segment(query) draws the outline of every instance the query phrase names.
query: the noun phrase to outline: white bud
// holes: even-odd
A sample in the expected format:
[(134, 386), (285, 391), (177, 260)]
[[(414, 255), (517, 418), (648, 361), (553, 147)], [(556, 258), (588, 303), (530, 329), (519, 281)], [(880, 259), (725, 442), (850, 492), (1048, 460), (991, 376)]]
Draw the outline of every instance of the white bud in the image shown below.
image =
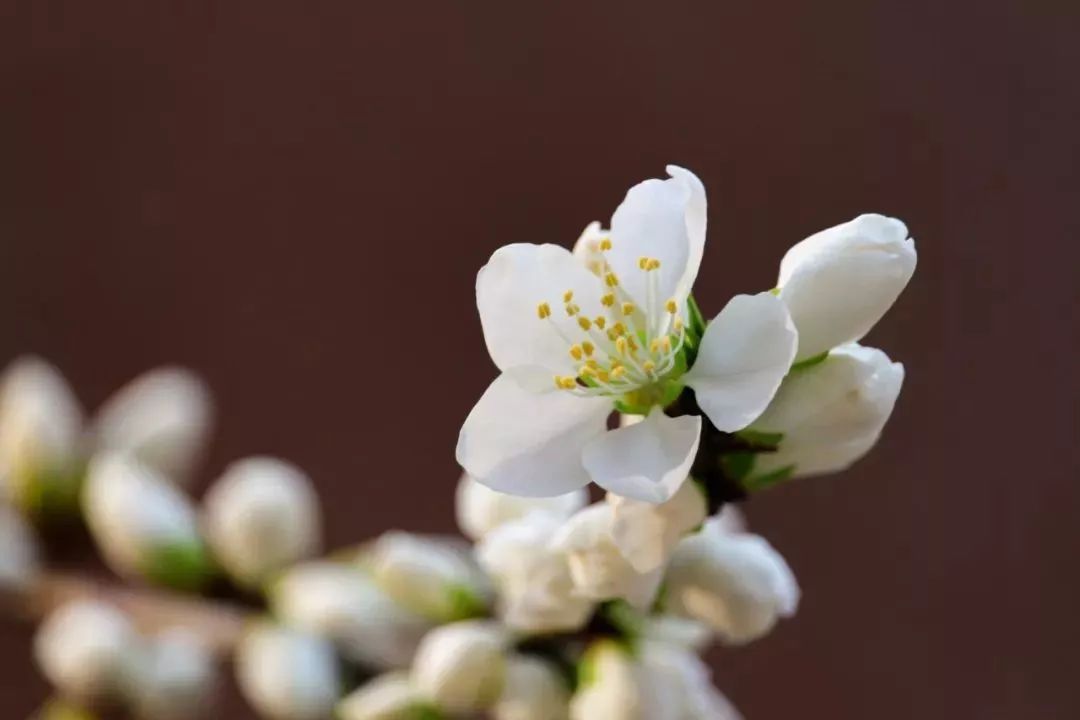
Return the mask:
[(741, 716), (731, 703), (713, 686), (709, 669), (697, 654), (683, 647), (652, 641), (642, 642), (638, 652), (642, 669), (647, 678), (650, 691), (657, 697), (663, 698), (673, 717), (679, 720), (740, 720)]
[(174, 481), (183, 482), (189, 479), (204, 450), (211, 429), (213, 410), (210, 394), (202, 380), (186, 369), (165, 367), (147, 372), (122, 388), (107, 401), (98, 412), (94, 422), (94, 436), (99, 448), (127, 452)]
[(217, 558), (233, 579), (246, 586), (256, 586), (281, 569), (317, 553), (321, 547), (322, 528), (318, 497), (308, 476), (290, 463), (270, 457), (251, 457), (232, 463), (206, 494), (203, 514), (208, 540)]
[(134, 684), (128, 693), (135, 715), (142, 720), (185, 720), (189, 718), (206, 717), (212, 704), (217, 682), (215, 662), (209, 648), (196, 636), (184, 630), (172, 629), (148, 640), (140, 661)]
[(755, 457), (753, 475), (767, 474), (791, 467), (796, 475), (803, 476), (834, 472), (844, 469), (865, 455), (875, 443), (892, 412), (904, 379), (904, 367), (891, 361), (882, 351), (852, 343), (833, 350), (822, 362), (793, 372), (785, 379), (769, 407), (752, 425), (753, 429), (783, 435), (777, 452), (760, 454)]
[(341, 692), (338, 661), (332, 644), (317, 636), (263, 622), (248, 629), (237, 648), (235, 658), (237, 682), (244, 697), (260, 714), (273, 720), (324, 720), (330, 716)]
[(82, 450), (83, 411), (64, 378), (55, 367), (36, 357), (23, 357), (13, 362), (0, 377), (0, 480), (8, 500), (24, 510), (37, 513), (69, 510), (77, 505), (78, 473)]
[(796, 362), (811, 358), (842, 344), (863, 338), (893, 304), (913, 274), (917, 260), (914, 241), (908, 237), (906, 226), (899, 220), (875, 214), (866, 214), (811, 236), (792, 247), (781, 262), (778, 284), (780, 296), (786, 303), (799, 334), (799, 344)]
[(608, 493), (607, 498), (613, 509), (612, 536), (621, 553), (639, 573), (647, 573), (663, 566), (677, 544), (686, 534), (700, 526), (707, 518), (707, 507), (705, 494), (695, 481), (687, 480), (669, 501), (657, 504), (635, 500)]
[(422, 696), (442, 710), (452, 713), (468, 713), (487, 709), (497, 702), (504, 686), (506, 637), (501, 629), (493, 623), (481, 621), (465, 621), (439, 627), (431, 631), (421, 642), (412, 669), (412, 681)]
[(571, 701), (570, 718), (574, 720), (682, 720), (675, 713), (675, 708), (662, 697), (652, 692), (648, 677), (627, 648), (611, 640), (602, 640), (592, 644), (583, 656), (579, 673), (581, 681)]
[(430, 622), (402, 607), (383, 592), (364, 571), (354, 566), (336, 562), (312, 562), (291, 568), (272, 585), (270, 599), (276, 616), (284, 623), (322, 636), (334, 641), (341, 653), (350, 660), (379, 669), (407, 668), (419, 643), (431, 626)]
[(458, 485), (455, 504), (458, 526), (465, 535), (477, 542), (488, 533), (504, 523), (523, 517), (534, 512), (539, 512), (568, 517), (588, 503), (588, 494), (584, 489), (553, 497), (539, 498), (515, 496), (494, 491), (464, 474)]
[(505, 686), (498, 702), (492, 710), (493, 720), (568, 720), (570, 695), (566, 680), (554, 665), (537, 657), (520, 655), (514, 655), (507, 660)]
[(161, 475), (130, 457), (119, 453), (107, 453), (94, 459), (89, 467), (82, 497), (84, 515), (93, 536), (106, 561), (115, 572), (130, 577), (140, 577), (158, 583), (185, 589), (199, 588), (209, 578), (212, 571), (207, 552), (198, 532), (195, 512), (190, 500)]
[(499, 617), (509, 628), (526, 633), (574, 632), (584, 626), (592, 614), (594, 602), (576, 594), (567, 559), (563, 552), (550, 546), (549, 541), (558, 531), (563, 521), (561, 517), (540, 513), (534, 513), (502, 525), (486, 535), (476, 547), (476, 558), (496, 586)]
[(655, 600), (662, 578), (663, 568), (659, 567), (644, 573), (637, 572), (621, 551), (613, 536), (614, 509), (610, 503), (600, 502), (585, 508), (566, 521), (552, 539), (551, 547), (566, 554), (576, 592), (582, 596), (596, 600), (623, 599), (639, 610), (649, 608)]
[(419, 720), (426, 717), (440, 717), (437, 713), (420, 695), (412, 683), (407, 673), (390, 673), (378, 677), (366, 683), (341, 701), (337, 709), (337, 717), (341, 720)]
[(684, 539), (675, 550), (666, 577), (666, 609), (670, 612), (706, 623), (712, 627), (726, 643), (735, 644), (748, 642), (768, 633), (780, 617), (790, 617), (795, 613), (799, 598), (799, 589), (794, 576), (781, 555), (763, 538), (750, 534), (724, 534), (706, 531)]
[(375, 543), (368, 558), (372, 573), (379, 586), (395, 600), (410, 610), (437, 622), (447, 622), (477, 615), (486, 605), (486, 589), (481, 575), (467, 554), (449, 542), (396, 531), (383, 534)]
[(91, 704), (118, 700), (131, 683), (140, 659), (140, 638), (126, 617), (112, 606), (94, 601), (82, 600), (63, 605), (48, 616), (38, 630), (34, 642), (35, 659), (45, 677), (65, 696)]
[(39, 572), (40, 562), (36, 536), (32, 528), (15, 509), (5, 504), (0, 503), (0, 590), (13, 591), (22, 591), (27, 589)]

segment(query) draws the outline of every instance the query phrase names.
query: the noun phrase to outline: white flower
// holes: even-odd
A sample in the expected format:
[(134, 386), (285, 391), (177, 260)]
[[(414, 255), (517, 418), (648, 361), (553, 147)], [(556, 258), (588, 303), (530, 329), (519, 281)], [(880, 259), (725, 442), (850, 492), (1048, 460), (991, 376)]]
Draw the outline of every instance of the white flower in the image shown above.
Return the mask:
[(475, 541), (482, 539), (486, 534), (503, 524), (537, 511), (568, 517), (588, 503), (588, 494), (583, 488), (566, 494), (547, 498), (524, 497), (497, 492), (474, 480), (467, 474), (463, 474), (458, 485), (455, 504), (458, 526), (465, 535)]
[(271, 457), (251, 457), (232, 463), (207, 493), (204, 503), (204, 522), (211, 545), (218, 559), (233, 578), (248, 586), (258, 585), (274, 572), (317, 553), (321, 547), (321, 518), (318, 498), (309, 478), (292, 464)]
[(82, 497), (84, 515), (93, 536), (107, 563), (119, 574), (186, 589), (197, 588), (208, 579), (211, 569), (206, 549), (198, 533), (195, 511), (189, 499), (157, 472), (120, 453), (105, 453), (95, 458), (89, 467)]
[(0, 502), (0, 591), (22, 591), (27, 590), (40, 571), (40, 560), (36, 535), (33, 529), (15, 509)]
[(707, 623), (729, 644), (746, 643), (767, 633), (780, 617), (790, 617), (795, 613), (799, 598), (799, 589), (791, 570), (778, 552), (761, 537), (747, 533), (731, 534), (708, 528), (702, 532), (684, 539), (673, 554), (666, 578), (666, 609), (670, 612)]
[(542, 513), (534, 513), (502, 525), (485, 536), (476, 548), (476, 559), (491, 578), (497, 590), (499, 616), (508, 627), (521, 632), (534, 633), (573, 632), (584, 626), (592, 614), (594, 603), (589, 599), (576, 594), (566, 555), (560, 550), (550, 547), (549, 542), (562, 525), (563, 517)]
[[(774, 295), (738, 296), (713, 320), (699, 344), (695, 366), (685, 374), (686, 304), (703, 252), (705, 233), (705, 195), (701, 183), (691, 172), (671, 166), (669, 180), (648, 180), (632, 188), (612, 218), (610, 236), (597, 242), (603, 261), (602, 273), (591, 273), (585, 262), (560, 246), (515, 244), (497, 250), (477, 278), (477, 303), (488, 351), (502, 373), (489, 387), (463, 424), (457, 448), (457, 460), (474, 478), (496, 490), (527, 496), (557, 496), (585, 486), (590, 480), (617, 494), (653, 503), (669, 500), (685, 479), (697, 449), (702, 419), (697, 416), (669, 417), (654, 410), (672, 401), (684, 384), (694, 388), (701, 408), (715, 426), (724, 431), (740, 430), (764, 410), (795, 356), (796, 335), (785, 305)], [(608, 432), (605, 421), (616, 405), (625, 411), (648, 416), (641, 424)]]
[(698, 655), (683, 647), (652, 641), (642, 643), (639, 652), (641, 666), (656, 694), (666, 699), (674, 718), (681, 720), (741, 720), (741, 716), (731, 704), (712, 684), (710, 671)]
[(410, 663), (421, 638), (431, 627), (430, 622), (400, 606), (375, 585), (374, 581), (361, 569), (344, 563), (318, 561), (295, 566), (273, 583), (270, 593), (270, 601), (276, 617), (285, 624), (318, 634), (334, 641), (343, 655), (350, 660), (379, 669), (406, 668)]
[(482, 576), (466, 554), (450, 543), (402, 532), (389, 532), (382, 535), (375, 543), (367, 559), (373, 576), (380, 587), (395, 600), (410, 610), (436, 622), (446, 622), (476, 615), (485, 606), (487, 598)]
[(658, 505), (625, 498), (609, 493), (606, 500), (613, 507), (612, 537), (620, 552), (640, 574), (655, 570), (664, 564), (679, 541), (688, 533), (702, 524), (707, 516), (707, 501), (703, 490), (695, 482), (685, 482), (670, 500)]
[(418, 720), (429, 716), (438, 717), (437, 712), (424, 701), (410, 680), (407, 673), (388, 673), (367, 682), (342, 700), (338, 706), (336, 716), (341, 720)]
[(143, 462), (178, 482), (188, 480), (205, 447), (211, 427), (213, 408), (209, 392), (202, 380), (189, 371), (181, 368), (165, 367), (150, 371), (132, 381), (111, 397), (98, 412), (94, 424), (94, 436), (99, 448), (129, 452)]
[(96, 601), (80, 600), (62, 606), (51, 613), (37, 631), (34, 642), (35, 660), (46, 678), (66, 696), (90, 703), (117, 700), (131, 684), (140, 659), (140, 638), (126, 617), (113, 607)]
[(778, 284), (780, 296), (787, 305), (799, 333), (797, 361), (809, 359), (842, 344), (863, 338), (893, 304), (912, 276), (917, 259), (914, 241), (908, 237), (906, 226), (899, 220), (875, 214), (864, 214), (850, 221), (815, 234), (792, 247), (781, 262)]
[(711, 628), (706, 624), (699, 621), (668, 614), (655, 613), (643, 617), (640, 633), (641, 637), (645, 639), (685, 648), (698, 652), (704, 652), (712, 642), (714, 634)]
[(147, 720), (175, 720), (207, 716), (217, 684), (215, 661), (209, 648), (196, 636), (184, 630), (173, 629), (149, 639), (140, 660), (133, 688), (129, 689), (129, 699), (138, 717)]
[(242, 638), (236, 650), (235, 660), (238, 685), (245, 698), (261, 715), (274, 720), (323, 720), (330, 715), (340, 695), (339, 669), (333, 646), (327, 641), (316, 636), (262, 622), (249, 629)]
[(648, 609), (656, 598), (663, 575), (663, 566), (644, 573), (638, 572), (622, 553), (612, 534), (614, 522), (614, 508), (610, 503), (602, 502), (587, 507), (566, 521), (551, 540), (551, 547), (566, 554), (576, 592), (584, 597), (596, 600), (623, 599), (638, 609)]
[(11, 502), (26, 511), (43, 512), (66, 510), (77, 504), (78, 473), (82, 450), (83, 411), (64, 378), (54, 366), (37, 357), (22, 357), (11, 363), (0, 378), (0, 477), (4, 493)]
[(755, 430), (783, 434), (777, 451), (755, 455), (753, 476), (761, 476), (791, 468), (800, 476), (828, 473), (844, 469), (862, 457), (874, 445), (892, 412), (904, 379), (904, 369), (901, 364), (892, 362), (884, 352), (852, 343), (833, 350), (822, 362), (792, 372), (784, 382), (770, 406), (752, 426)]
[(570, 695), (566, 681), (555, 666), (544, 660), (534, 656), (514, 655), (507, 659), (505, 687), (499, 700), (491, 712), (493, 720), (568, 720)]
[(602, 640), (592, 644), (583, 656), (579, 673), (581, 682), (571, 701), (570, 718), (575, 720), (678, 720), (675, 703), (656, 685), (627, 648), (611, 640)]
[(439, 627), (431, 631), (420, 644), (412, 669), (412, 681), (421, 694), (440, 709), (452, 713), (470, 713), (490, 708), (499, 698), (504, 685), (506, 663), (505, 652), (507, 639), (502, 629), (493, 623), (481, 621), (465, 621)]

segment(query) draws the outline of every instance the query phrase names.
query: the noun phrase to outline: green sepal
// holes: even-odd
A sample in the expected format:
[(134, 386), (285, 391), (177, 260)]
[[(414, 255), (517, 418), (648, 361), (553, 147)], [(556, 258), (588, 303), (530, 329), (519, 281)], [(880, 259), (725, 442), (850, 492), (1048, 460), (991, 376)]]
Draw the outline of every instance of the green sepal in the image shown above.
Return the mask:
[(732, 480), (740, 484), (747, 478), (752, 470), (755, 459), (755, 453), (748, 451), (735, 451), (737, 452), (726, 453), (720, 457), (720, 465), (725, 475)]
[(483, 598), (474, 588), (464, 584), (452, 584), (447, 589), (448, 600), (447, 604), (448, 610), (445, 622), (451, 622), (487, 616), (487, 605)]
[(794, 372), (804, 370), (819, 364), (826, 360), (829, 355), (829, 351), (826, 351), (819, 354), (803, 360), (794, 364), (791, 368), (789, 372)]
[(788, 480), (793, 476), (795, 469), (795, 465), (789, 465), (766, 474), (757, 476), (752, 476), (743, 480), (743, 487), (750, 492), (756, 492), (764, 490)]
[(141, 574), (151, 583), (186, 592), (194, 592), (203, 589), (217, 574), (217, 569), (205, 547), (199, 540), (189, 542), (161, 545), (150, 549), (142, 563)]
[(696, 301), (692, 295), (687, 296), (687, 305), (689, 316), (688, 328), (696, 341), (703, 337), (707, 326), (707, 323)]
[(776, 449), (784, 437), (784, 433), (778, 433), (748, 429), (744, 429), (735, 433), (738, 438), (751, 446), (749, 450), (754, 451), (758, 450), (771, 451)]
[(76, 464), (44, 464), (23, 468), (13, 483), (15, 505), (26, 514), (34, 518), (46, 521), (52, 519), (70, 517), (78, 514), (81, 489), (85, 475), (85, 464), (80, 462)]

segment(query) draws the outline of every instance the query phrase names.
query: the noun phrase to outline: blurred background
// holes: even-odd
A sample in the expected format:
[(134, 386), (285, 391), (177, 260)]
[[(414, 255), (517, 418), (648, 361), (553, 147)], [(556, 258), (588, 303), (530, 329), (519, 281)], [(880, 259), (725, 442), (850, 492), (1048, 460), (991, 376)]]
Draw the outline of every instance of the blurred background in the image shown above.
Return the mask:
[[(397, 528), (452, 531), (453, 449), (460, 423), (493, 374), (472, 303), (474, 274), (496, 247), (509, 241), (571, 243), (590, 220), (606, 221), (628, 187), (675, 162), (697, 171), (709, 191), (709, 239), (696, 294), (708, 315), (735, 293), (772, 288), (781, 254), (800, 238), (869, 210), (904, 218), (918, 243), (920, 268), (898, 304), (867, 340), (906, 365), (909, 379), (877, 451), (844, 475), (793, 483), (752, 499), (750, 522), (786, 556), (805, 589), (800, 614), (755, 645), (712, 655), (717, 683), (751, 719), (815, 714), (832, 718), (1073, 718), (1080, 715), (1073, 652), (1080, 639), (1078, 385), (1075, 375), (1080, 335), (1078, 253), (1080, 8), (1072, 2), (698, 2), (509, 3), (59, 2), (0, 2), (0, 363), (30, 351), (55, 361), (90, 409), (132, 376), (161, 362), (186, 364), (206, 377), (218, 401), (219, 423), (202, 486), (239, 455), (268, 452), (294, 461), (314, 477), (324, 501), (331, 547)], [(49, 692), (28, 659), (32, 628), (0, 620), (0, 685), (5, 717), (25, 717)], [(250, 717), (235, 704), (222, 717)]]

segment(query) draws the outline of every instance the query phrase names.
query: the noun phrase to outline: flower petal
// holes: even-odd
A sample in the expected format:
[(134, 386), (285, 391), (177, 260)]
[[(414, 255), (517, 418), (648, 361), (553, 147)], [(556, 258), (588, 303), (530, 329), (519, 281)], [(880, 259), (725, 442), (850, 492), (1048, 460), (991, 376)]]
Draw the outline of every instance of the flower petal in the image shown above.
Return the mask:
[(732, 432), (746, 427), (765, 410), (791, 365), (797, 346), (797, 334), (786, 307), (780, 299), (768, 292), (752, 296), (740, 295), (733, 298), (709, 325), (702, 340), (694, 366), (685, 378), (686, 384), (695, 390), (699, 406), (718, 429), (725, 432)]
[(563, 392), (533, 394), (522, 388), (504, 373), (492, 383), (467, 417), (460, 433), (456, 451), (459, 464), (476, 479), (493, 490), (522, 496), (545, 497), (560, 495), (588, 485), (589, 477), (581, 463), (582, 450), (595, 436), (604, 433), (611, 402), (600, 398), (582, 398)]
[(604, 229), (599, 221), (592, 221), (583, 231), (576, 242), (572, 251), (575, 257), (579, 258), (590, 272), (597, 276), (601, 274), (605, 258), (600, 247), (600, 241), (609, 237), (610, 231)]
[(593, 481), (605, 489), (624, 497), (655, 503), (662, 503), (672, 498), (686, 480), (697, 450), (700, 437), (701, 418), (697, 416), (667, 417), (660, 409), (655, 409), (643, 422), (602, 434), (584, 447), (583, 463)]

